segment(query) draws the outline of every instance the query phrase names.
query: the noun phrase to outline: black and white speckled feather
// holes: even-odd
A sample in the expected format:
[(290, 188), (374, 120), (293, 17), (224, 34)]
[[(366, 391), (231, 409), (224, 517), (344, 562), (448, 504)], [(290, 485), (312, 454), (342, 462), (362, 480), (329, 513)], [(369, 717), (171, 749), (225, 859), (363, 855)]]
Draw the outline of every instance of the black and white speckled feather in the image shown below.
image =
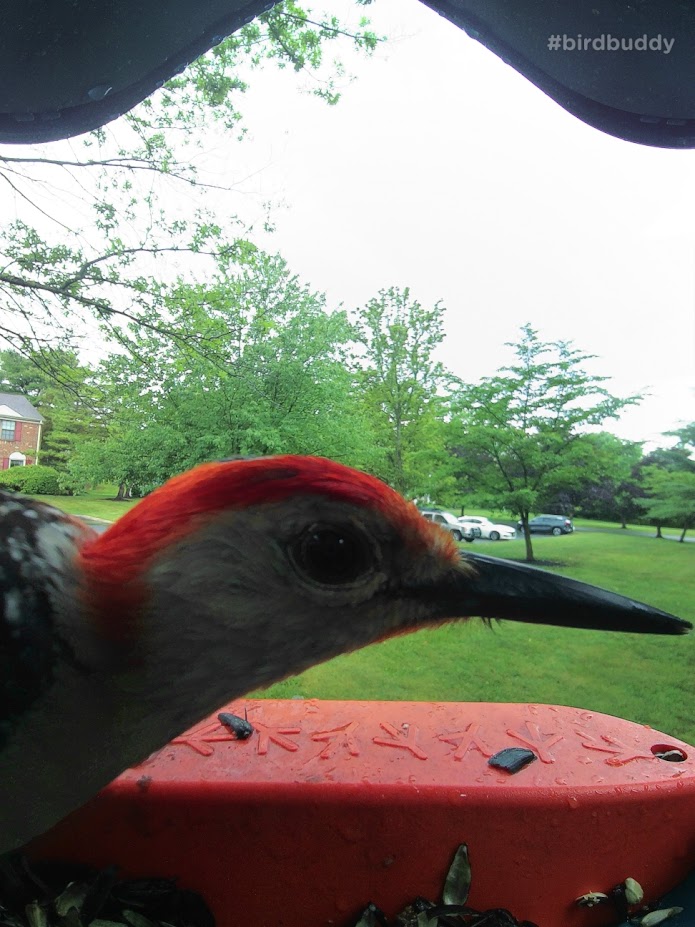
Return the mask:
[[(71, 565), (79, 545), (92, 535), (90, 529), (48, 505), (18, 495), (0, 492), (0, 750), (22, 717), (51, 686), (57, 661), (63, 660), (78, 668), (80, 662), (71, 644), (65, 640), (56, 624), (56, 611), (75, 589), (71, 579)], [(74, 588), (68, 593), (67, 584)]]

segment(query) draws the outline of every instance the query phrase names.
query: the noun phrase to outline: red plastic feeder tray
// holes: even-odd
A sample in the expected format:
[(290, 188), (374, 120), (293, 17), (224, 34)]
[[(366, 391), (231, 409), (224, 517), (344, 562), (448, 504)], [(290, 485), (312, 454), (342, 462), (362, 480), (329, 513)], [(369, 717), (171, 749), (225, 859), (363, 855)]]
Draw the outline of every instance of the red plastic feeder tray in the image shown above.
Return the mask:
[[(498, 906), (544, 927), (595, 927), (617, 920), (610, 908), (579, 908), (573, 900), (589, 891), (606, 891), (629, 876), (643, 885), (646, 901), (657, 899), (687, 876), (695, 855), (695, 749), (647, 727), (594, 712), (545, 705), (456, 703), (285, 701), (234, 702), (224, 710), (249, 717), (255, 733), (240, 741), (212, 716), (134, 769), (127, 771), (92, 801), (31, 846), (33, 859), (61, 859), (101, 866), (118, 863), (124, 877), (172, 876), (203, 895), (221, 927), (242, 923), (257, 927), (349, 927), (370, 900), (393, 916), (418, 894), (437, 900), (457, 846), (468, 843), (472, 870), (471, 906), (483, 910)], [(536, 754), (533, 761), (513, 775), (489, 765), (489, 758), (506, 747), (524, 747)]]

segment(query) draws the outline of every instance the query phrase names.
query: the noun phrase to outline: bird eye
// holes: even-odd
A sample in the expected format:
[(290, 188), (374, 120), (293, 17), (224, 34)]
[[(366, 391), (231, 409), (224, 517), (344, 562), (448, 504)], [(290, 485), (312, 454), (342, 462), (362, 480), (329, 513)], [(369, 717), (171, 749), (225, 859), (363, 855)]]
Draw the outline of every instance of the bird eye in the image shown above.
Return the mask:
[(311, 580), (322, 585), (341, 585), (353, 583), (369, 570), (373, 562), (373, 552), (368, 540), (349, 528), (315, 525), (303, 533), (291, 547), (291, 556), (297, 568)]

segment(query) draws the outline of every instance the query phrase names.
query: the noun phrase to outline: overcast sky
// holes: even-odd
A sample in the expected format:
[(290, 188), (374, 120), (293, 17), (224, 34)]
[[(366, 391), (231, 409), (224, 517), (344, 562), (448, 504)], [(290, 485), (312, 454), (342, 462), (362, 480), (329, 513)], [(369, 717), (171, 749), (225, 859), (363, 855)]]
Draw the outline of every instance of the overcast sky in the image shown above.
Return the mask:
[[(660, 434), (695, 418), (695, 152), (652, 149), (613, 139), (578, 121), (466, 34), (416, 0), (379, 0), (364, 9), (350, 0), (330, 0), (327, 9), (354, 18), (366, 11), (376, 31), (390, 38), (372, 58), (340, 51), (355, 80), (345, 86), (341, 102), (333, 108), (297, 88), (315, 86), (311, 79), (268, 67), (250, 76), (251, 88), (240, 104), (249, 138), (242, 143), (211, 130), (197, 161), (215, 183), (238, 185), (229, 202), (230, 213), (257, 217), (261, 200), (273, 201), (274, 235), (253, 234), (257, 245), (282, 254), (304, 282), (327, 294), (329, 307), (357, 308), (388, 286), (410, 287), (412, 296), (427, 306), (441, 300), (447, 309), (440, 360), (470, 383), (513, 359), (504, 343), (518, 339), (520, 326), (529, 321), (545, 340), (572, 340), (579, 349), (598, 356), (592, 370), (613, 377), (609, 386), (616, 395), (652, 394), (609, 427), (623, 438), (665, 444)], [(0, 189), (0, 210), (9, 221), (23, 204)], [(62, 205), (72, 224), (80, 225), (85, 206), (73, 197)], [(66, 154), (82, 154), (79, 141), (62, 143)], [(182, 196), (178, 207), (184, 211), (196, 205), (196, 197)]]
[(367, 9), (376, 30), (393, 38), (373, 59), (348, 59), (357, 80), (347, 86), (338, 107), (329, 108), (311, 96), (298, 94), (287, 73), (258, 73), (243, 107), (251, 137), (244, 145), (218, 149), (219, 160), (234, 176), (254, 175), (244, 189), (285, 203), (274, 215), (277, 231), (261, 244), (284, 255), (294, 272), (329, 296), (329, 305), (358, 306), (389, 285), (407, 286), (424, 305), (441, 299), (448, 309), (441, 359), (467, 381), (492, 373), (510, 358), (503, 342), (514, 340), (526, 320), (547, 340), (572, 339), (580, 349), (601, 356), (594, 369), (612, 377), (611, 389), (619, 395), (650, 391), (653, 396), (611, 428), (622, 437), (660, 442), (660, 432), (695, 418), (695, 182), (695, 152), (651, 149), (613, 139), (578, 121), (476, 42), (416, 0), (379, 0)]

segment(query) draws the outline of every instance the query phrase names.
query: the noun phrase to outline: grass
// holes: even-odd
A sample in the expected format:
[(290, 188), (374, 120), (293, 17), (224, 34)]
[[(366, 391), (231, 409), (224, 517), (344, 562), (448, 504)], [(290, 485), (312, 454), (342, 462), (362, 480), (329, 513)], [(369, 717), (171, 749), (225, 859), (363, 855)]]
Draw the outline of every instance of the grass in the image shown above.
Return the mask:
[[(330, 661), (257, 694), (269, 698), (305, 697), (326, 699), (532, 702), (571, 705), (618, 716), (646, 724), (695, 745), (695, 703), (692, 680), (695, 674), (695, 634), (682, 637), (658, 637), (561, 629), (506, 622), (489, 629), (476, 620), (464, 625), (452, 625), (400, 637)], [(628, 595), (695, 622), (695, 544), (682, 544), (624, 532), (580, 532), (558, 538), (534, 536), (533, 543), (537, 559), (552, 562), (556, 571)], [(114, 502), (115, 487), (107, 487), (80, 497), (39, 497), (66, 511), (114, 520), (136, 502)], [(477, 549), (497, 556), (523, 560), (523, 539), (508, 542), (480, 544)]]
[(32, 498), (42, 501), (70, 514), (88, 516), (109, 521), (114, 521), (140, 501), (136, 499), (120, 501), (115, 500), (117, 486), (102, 486), (79, 496), (66, 496), (36, 495)]
[[(573, 519), (575, 527), (582, 527), (605, 530), (622, 531), (621, 523), (578, 518)], [(652, 537), (656, 536), (656, 527), (652, 525), (637, 524), (627, 523), (627, 530), (634, 532), (638, 532)], [(682, 527), (662, 525), (662, 533), (666, 535), (675, 535), (679, 537), (682, 531)]]

